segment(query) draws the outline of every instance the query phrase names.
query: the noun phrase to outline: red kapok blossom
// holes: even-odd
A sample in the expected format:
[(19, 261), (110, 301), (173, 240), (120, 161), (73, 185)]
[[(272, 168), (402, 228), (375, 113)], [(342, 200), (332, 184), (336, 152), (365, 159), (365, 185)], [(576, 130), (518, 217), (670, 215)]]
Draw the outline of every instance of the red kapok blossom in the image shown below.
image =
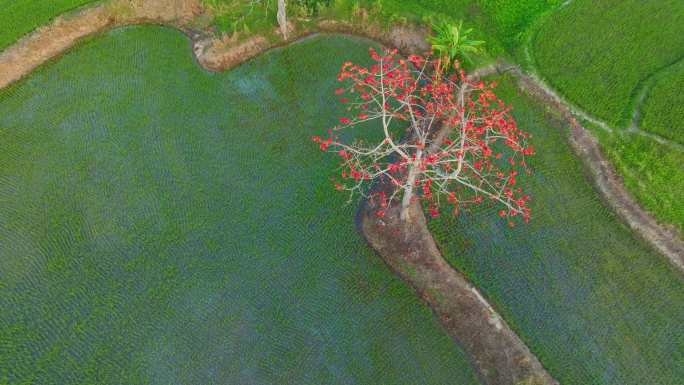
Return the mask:
[[(427, 201), (428, 213), (434, 217), (444, 208), (456, 214), (470, 206), (486, 202), (498, 205), (498, 214), (510, 221), (520, 218), (526, 222), (530, 217), (529, 198), (520, 187), (528, 171), (526, 157), (535, 154), (528, 140), (531, 136), (518, 127), (510, 112), (511, 107), (498, 98), (494, 91), (495, 83), (482, 81), (466, 74), (458, 64), (450, 75), (438, 60), (411, 55), (405, 59), (390, 50), (381, 54), (372, 48), (368, 50), (374, 62), (367, 67), (345, 62), (337, 77), (345, 85), (335, 90), (338, 95), (349, 92), (340, 102), (345, 103), (348, 117), (339, 117), (340, 126), (335, 126), (326, 139), (312, 138), (322, 149), (339, 155), (342, 177), (341, 190), (366, 196), (373, 181), (383, 182), (388, 189), (387, 196), (371, 195), (370, 201), (379, 216), (386, 215), (386, 209), (393, 204), (400, 204), (402, 219), (408, 211), (408, 205), (420, 200)], [(351, 132), (338, 136), (334, 133), (363, 123), (363, 138), (354, 138)], [(367, 126), (378, 130), (376, 135), (365, 130)]]

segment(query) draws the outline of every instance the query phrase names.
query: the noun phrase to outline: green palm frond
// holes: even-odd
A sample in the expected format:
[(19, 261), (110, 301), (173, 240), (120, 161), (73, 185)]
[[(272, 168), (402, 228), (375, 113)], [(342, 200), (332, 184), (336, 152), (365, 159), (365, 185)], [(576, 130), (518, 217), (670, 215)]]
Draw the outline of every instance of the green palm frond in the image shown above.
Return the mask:
[(473, 28), (463, 29), (463, 23), (461, 20), (457, 25), (446, 22), (432, 25), (434, 35), (429, 37), (428, 39), (432, 46), (433, 53), (439, 57), (446, 69), (456, 60), (463, 60), (467, 62), (472, 62), (472, 55), (479, 54), (482, 50), (482, 45), (486, 42), (479, 40), (473, 40), (468, 37), (472, 32)]

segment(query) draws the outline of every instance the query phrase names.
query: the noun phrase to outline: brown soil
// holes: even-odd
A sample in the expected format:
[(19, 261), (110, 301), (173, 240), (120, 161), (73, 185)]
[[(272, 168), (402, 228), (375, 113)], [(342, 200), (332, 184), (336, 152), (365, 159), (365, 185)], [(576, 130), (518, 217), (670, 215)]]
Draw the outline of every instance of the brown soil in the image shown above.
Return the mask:
[[(262, 36), (257, 35), (241, 41), (227, 35), (220, 38), (208, 38), (204, 40), (195, 42), (195, 54), (200, 64), (211, 71), (223, 71), (234, 67), (270, 49), (284, 46), (317, 33), (323, 32), (354, 35), (372, 39), (388, 46), (396, 47), (404, 52), (427, 52), (430, 48), (424, 37), (427, 31), (406, 26), (402, 26), (394, 28), (388, 32), (374, 25), (354, 24), (332, 20), (321, 20), (314, 29), (298, 29), (292, 25), (288, 28), (288, 40), (283, 40), (276, 42), (269, 41)], [(274, 33), (280, 35), (279, 31), (274, 27)]]
[(517, 78), (519, 88), (545, 105), (560, 116), (570, 127), (569, 143), (578, 157), (583, 160), (584, 166), (603, 199), (629, 226), (635, 232), (668, 258), (671, 263), (681, 271), (684, 271), (684, 242), (679, 232), (673, 227), (659, 224), (655, 217), (641, 207), (627, 190), (620, 176), (601, 151), (600, 145), (591, 132), (580, 124), (574, 116), (570, 107), (561, 100), (551, 91), (532, 77), (524, 73), (518, 66), (503, 62), (499, 62), (494, 67), (499, 73), (508, 72)]
[[(465, 277), (445, 262), (425, 224), (425, 218), (419, 207), (413, 206), (412, 222), (405, 224), (399, 222), (397, 213), (389, 212), (381, 222), (371, 214), (367, 205), (362, 205), (359, 216), (361, 230), (369, 242), (393, 270), (414, 287), (434, 312), (446, 330), (467, 352), (484, 382), (488, 384), (558, 384), (543, 368), (537, 359)], [(192, 29), (189, 24), (204, 12), (198, 0), (113, 0), (107, 3), (83, 9), (55, 21), (27, 36), (0, 54), (0, 89), (17, 81), (43, 63), (67, 50), (82, 38), (109, 28), (133, 24), (154, 23), (174, 26), (187, 34), (193, 42), (193, 51), (202, 67), (216, 71), (229, 69), (275, 46), (283, 45), (320, 31), (360, 35), (400, 49), (404, 52), (425, 52), (430, 48), (425, 39), (427, 30), (402, 25), (387, 31), (364, 21), (357, 24), (327, 20), (319, 22), (316, 30), (292, 30), (289, 41), (273, 42), (259, 35), (240, 41), (226, 37), (212, 39), (206, 31)], [(553, 108), (572, 125), (570, 143), (586, 165), (606, 200), (632, 228), (670, 258), (680, 269), (684, 270), (684, 245), (675, 233), (661, 226), (631, 198), (589, 132), (577, 123), (569, 109), (518, 68), (503, 62), (476, 71), (472, 76), (484, 76), (498, 72), (509, 71), (518, 78), (521, 89)]]
[(220, 39), (208, 40), (204, 46), (202, 41), (195, 44), (195, 54), (200, 64), (208, 70), (217, 71), (223, 71), (234, 67), (242, 63), (247, 60), (256, 56), (270, 48), (271, 44), (264, 37), (256, 35), (244, 41), (238, 42), (234, 41), (227, 36)]
[(472, 284), (459, 272), (453, 269), (442, 257), (425, 223), (425, 218), (419, 205), (415, 203), (411, 208), (411, 220), (406, 222), (400, 221), (398, 205), (388, 210), (382, 220), (375, 215), (376, 209), (364, 203), (359, 213), (359, 224), (362, 233), (391, 269), (412, 286), (431, 308), (447, 332), (465, 351), (485, 384), (499, 385), (522, 384), (559, 384), (544, 369), (538, 360)]
[(322, 20), (318, 25), (322, 31), (334, 33), (341, 33), (357, 35), (369, 38), (380, 42), (388, 46), (395, 47), (405, 53), (427, 53), (432, 47), (427, 43), (426, 38), (428, 31), (424, 28), (412, 26), (397, 26), (387, 31), (371, 23), (362, 23), (354, 24), (332, 20)]
[(113, 0), (106, 3), (84, 8), (58, 17), (50, 24), (40, 28), (21, 39), (16, 43), (0, 53), (0, 88), (4, 88), (20, 79), (45, 62), (63, 53), (83, 38), (106, 29), (126, 25), (148, 23), (166, 24), (181, 28), (202, 11), (201, 3), (197, 0)]
[(77, 18), (58, 17), (52, 24), (41, 28), (7, 49), (0, 54), (0, 88), (3, 88), (31, 72), (39, 65), (60, 54), (72, 46), (78, 40), (112, 24), (112, 20), (104, 7), (94, 7), (82, 11)]

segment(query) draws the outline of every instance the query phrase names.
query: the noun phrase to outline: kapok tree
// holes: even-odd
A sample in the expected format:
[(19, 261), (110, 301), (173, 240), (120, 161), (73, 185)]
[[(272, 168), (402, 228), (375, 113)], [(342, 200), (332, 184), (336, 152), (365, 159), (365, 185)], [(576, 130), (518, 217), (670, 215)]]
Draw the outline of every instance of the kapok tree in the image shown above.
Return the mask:
[[(447, 208), (455, 214), (472, 205), (490, 202), (500, 207), (498, 213), (512, 225), (516, 217), (526, 221), (530, 218), (529, 198), (517, 184), (520, 171), (527, 171), (525, 158), (533, 153), (533, 148), (526, 143), (529, 135), (518, 128), (508, 106), (494, 94), (495, 83), (471, 79), (455, 64), (453, 74), (442, 73), (439, 59), (433, 60), (414, 55), (404, 59), (394, 50), (380, 54), (371, 48), (370, 53), (374, 63), (368, 67), (345, 62), (337, 78), (344, 85), (335, 91), (349, 114), (339, 118), (339, 124), (327, 131), (327, 135), (313, 137), (323, 151), (336, 153), (341, 160), (339, 177), (334, 178), (336, 189), (349, 192), (351, 200), (356, 194), (373, 200), (377, 208), (376, 214), (382, 218), (390, 206), (401, 203), (400, 216), (403, 221), (409, 219), (409, 207), (414, 201), (425, 200), (430, 214), (434, 217)], [(375, 182), (385, 182), (393, 187), (375, 193), (369, 188)], [(366, 138), (354, 137), (353, 132), (369, 133)]]

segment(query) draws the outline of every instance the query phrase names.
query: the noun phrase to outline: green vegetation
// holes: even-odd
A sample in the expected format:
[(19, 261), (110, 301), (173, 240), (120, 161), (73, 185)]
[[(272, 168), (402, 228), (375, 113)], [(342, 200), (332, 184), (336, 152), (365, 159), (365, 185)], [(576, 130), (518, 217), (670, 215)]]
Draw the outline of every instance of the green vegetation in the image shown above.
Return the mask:
[[(684, 231), (684, 168), (684, 152), (666, 144), (661, 144), (650, 138), (634, 134), (626, 134), (619, 132), (611, 134), (597, 128), (593, 131), (599, 139), (603, 150), (621, 175), (628, 190), (632, 193), (642, 206), (651, 212), (661, 221), (675, 226), (679, 231)], [(684, 120), (679, 120), (681, 126)]]
[(640, 108), (641, 119), (639, 123), (639, 127), (644, 130), (651, 132), (684, 145), (684, 60), (681, 60), (678, 64), (669, 69), (661, 76), (654, 83)]
[[(474, 28), (474, 38), (487, 41), (487, 50), (490, 56), (505, 55), (519, 45), (521, 36), (535, 19), (542, 13), (554, 7), (559, 0), (530, 0), (518, 1), (496, 0), (294, 0), (288, 3), (288, 11), (302, 22), (302, 18), (332, 18), (344, 20), (353, 20), (363, 16), (382, 25), (398, 23), (417, 23), (426, 24), (443, 21), (454, 23), (465, 19), (465, 27)], [(201, 0), (214, 16), (212, 24), (218, 32), (247, 36), (252, 33), (260, 33), (272, 38), (275, 25), (276, 0)], [(17, 0), (0, 0), (0, 7), (4, 10), (0, 15), (0, 25), (7, 26), (0, 31), (0, 49), (5, 48), (22, 36), (64, 12), (99, 0)]]
[(606, 121), (612, 126), (628, 126), (633, 110), (633, 102), (638, 85), (652, 74), (679, 60), (684, 54), (684, 2), (677, 0), (645, 1), (637, 0), (607, 0), (598, 2), (590, 0), (575, 0), (552, 14), (546, 19), (534, 36), (531, 49), (538, 69), (546, 80), (564, 95), (583, 109)]
[[(185, 39), (176, 32), (150, 27), (134, 27), (95, 38), (11, 88), (0, 91), (0, 240), (0, 319), (0, 383), (289, 383), (477, 383), (465, 358), (437, 326), (411, 290), (393, 277), (353, 231), (354, 206), (340, 207), (340, 196), (330, 195), (329, 159), (306, 140), (337, 115), (332, 90), (342, 51), (346, 59), (363, 62), (366, 44), (344, 38), (320, 37), (260, 57), (226, 74), (202, 72), (192, 61)], [(545, 117), (542, 107), (521, 96), (504, 77), (500, 94), (513, 105), (520, 126), (533, 133), (538, 154), (531, 163), (536, 173), (520, 182), (531, 185), (533, 222), (510, 229), (489, 210), (431, 221), (430, 226), (446, 256), (481, 288), (554, 376), (564, 384), (673, 384), (684, 375), (679, 359), (684, 348), (682, 277), (663, 258), (637, 239), (601, 201), (583, 175), (580, 161), (571, 153), (556, 122)], [(682, 71), (667, 67), (684, 55), (684, 5), (681, 1), (575, 0), (540, 23), (530, 46), (537, 66), (547, 81), (582, 108), (614, 125), (628, 125), (639, 88), (661, 70), (641, 109), (643, 129), (682, 143)], [(304, 0), (292, 2), (297, 16), (349, 18), (363, 16), (383, 23), (464, 21), (478, 39), (486, 40), (489, 56), (509, 55), (518, 49), (526, 29), (559, 1), (451, 0)], [(659, 218), (684, 230), (684, 153), (642, 136), (594, 129), (604, 149), (639, 202)], [(0, 0), (0, 49), (64, 11), (85, 4), (88, 0), (18, 1)], [(275, 1), (203, 0), (215, 14), (214, 25), (219, 31), (244, 33), (270, 31), (275, 27)]]
[(413, 0), (381, 1), (365, 0), (372, 3), (381, 2), (386, 13), (396, 14), (415, 21), (436, 20), (445, 20), (453, 22), (464, 19), (466, 27), (475, 27), (476, 37), (488, 42), (488, 50), (493, 54), (505, 54), (504, 50), (513, 50), (521, 43), (520, 38), (525, 31), (539, 15), (555, 6), (561, 0), (520, 0), (516, 1), (504, 0)]
[(334, 94), (341, 53), (358, 63), (367, 60), (367, 43), (340, 37), (320, 37), (263, 55), (227, 73), (208, 73), (194, 64), (186, 38), (178, 32), (157, 27), (131, 27), (94, 38), (0, 94), (0, 253), (0, 383), (68, 384), (72, 383), (297, 384), (477, 384), (477, 380), (461, 352), (410, 288), (394, 276), (366, 245), (354, 228), (355, 205), (340, 205), (342, 197), (331, 193), (330, 169), (337, 162), (321, 152), (308, 138), (333, 122), (340, 112)]
[(43, 25), (47, 24), (50, 20), (63, 13), (83, 5), (93, 2), (97, 0), (0, 0), (0, 42), (0, 50), (5, 48), (24, 35)]
[[(505, 78), (499, 78), (498, 95), (511, 104), (518, 124), (530, 132), (537, 154), (529, 160), (534, 174), (521, 177), (520, 183), (530, 191), (533, 214), (530, 223), (511, 228), (495, 214), (495, 208), (481, 207), (457, 217), (444, 215), (430, 222), (429, 226), (449, 261), (469, 276), (497, 308), (555, 378), (562, 384), (665, 385), (677, 383), (684, 375), (679, 353), (684, 351), (684, 328), (680, 321), (684, 315), (683, 277), (660, 255), (635, 237), (601, 201), (598, 194), (586, 178), (580, 161), (567, 146), (566, 133), (558, 127), (558, 122), (546, 115), (542, 106), (518, 93), (512, 83)], [(678, 186), (669, 188), (682, 193), (681, 181)]]
[[(533, 36), (531, 49), (538, 69), (546, 80), (563, 95), (586, 111), (604, 120), (612, 127), (626, 127), (630, 125), (642, 89), (649, 88), (645, 102), (640, 108), (642, 119), (638, 123), (640, 128), (682, 143), (684, 120), (680, 106), (684, 101), (681, 91), (684, 77), (679, 63), (684, 53), (684, 2), (677, 0), (665, 0), (656, 2), (633, 0), (610, 0), (598, 2), (587, 0), (576, 0), (546, 17)], [(657, 143), (654, 139), (627, 135), (621, 132), (610, 134), (600, 129), (595, 129), (603, 148), (623, 177), (630, 192), (661, 221), (673, 224), (680, 229), (684, 229), (684, 198), (680, 181), (684, 172), (681, 166), (684, 155), (680, 149)]]
[(445, 22), (432, 25), (434, 35), (428, 39), (432, 46), (433, 51), (437, 56), (441, 58), (442, 68), (449, 68), (451, 63), (457, 60), (469, 63), (473, 62), (472, 56), (481, 53), (484, 41), (469, 39), (469, 34), (472, 32), (473, 28), (464, 29), (461, 20), (458, 25)]
[[(487, 41), (487, 51), (491, 56), (506, 55), (506, 51), (515, 49), (521, 41), (521, 37), (525, 31), (539, 15), (555, 6), (560, 0), (527, 0), (523, 1), (481, 0), (299, 0), (288, 3), (288, 12), (300, 18), (318, 17), (353, 21), (362, 18), (384, 25), (400, 23), (416, 23), (428, 25), (432, 23), (445, 22), (456, 23), (464, 19), (466, 28), (474, 27), (474, 38)], [(216, 10), (216, 25), (222, 32), (233, 32), (229, 26), (238, 26), (233, 30), (240, 31), (241, 24), (248, 30), (253, 31), (257, 28), (270, 27), (259, 31), (267, 33), (275, 24), (275, 0), (256, 1), (238, 8), (234, 4), (247, 4), (238, 0), (201, 0)], [(270, 26), (261, 22), (270, 18)]]
[(478, 3), (490, 19), (489, 24), (492, 25), (494, 30), (506, 48), (510, 49), (514, 49), (523, 43), (523, 38), (526, 31), (540, 15), (556, 7), (563, 0), (478, 0)]
[(273, 30), (276, 24), (276, 18), (277, 6), (275, 0), (252, 1), (236, 0), (202, 0), (203, 4), (213, 16), (212, 24), (218, 31), (231, 34), (239, 33), (247, 36), (253, 32), (263, 32)]

